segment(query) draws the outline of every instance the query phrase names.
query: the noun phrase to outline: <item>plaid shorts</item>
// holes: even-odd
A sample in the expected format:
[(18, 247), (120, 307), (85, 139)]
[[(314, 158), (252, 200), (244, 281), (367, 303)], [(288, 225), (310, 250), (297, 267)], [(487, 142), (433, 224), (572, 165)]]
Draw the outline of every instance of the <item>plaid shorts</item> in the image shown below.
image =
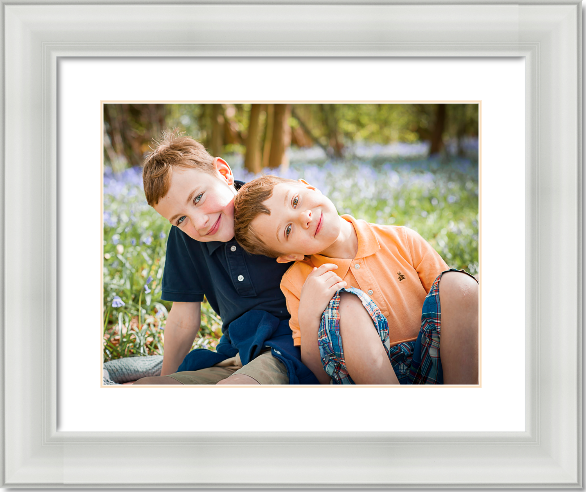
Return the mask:
[[(375, 303), (361, 290), (353, 288), (341, 288), (332, 298), (322, 316), (318, 333), (318, 345), (323, 366), (326, 372), (332, 379), (333, 384), (355, 384), (347, 371), (340, 332), (340, 321), (339, 308), (341, 292), (348, 292), (356, 295), (361, 301), (364, 307), (371, 317), (392, 365), (400, 384), (443, 384), (443, 375), (440, 357), (441, 314), (439, 294), (439, 285), (441, 277), (446, 272), (442, 272), (435, 280), (423, 304), (420, 330), (416, 341), (404, 342), (390, 347), (388, 323)], [(449, 271), (461, 271), (450, 269)]]

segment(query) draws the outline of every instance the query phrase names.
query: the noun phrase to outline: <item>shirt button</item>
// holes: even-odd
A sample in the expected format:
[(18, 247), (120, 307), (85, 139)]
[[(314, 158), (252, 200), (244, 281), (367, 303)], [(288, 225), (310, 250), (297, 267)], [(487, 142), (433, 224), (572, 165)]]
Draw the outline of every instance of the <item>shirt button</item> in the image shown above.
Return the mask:
[(368, 295), (372, 296), (373, 295), (373, 291), (372, 290), (368, 290)]
[(236, 251), (236, 246), (231, 246), (230, 250), (233, 252)]
[(356, 263), (358, 264), (355, 264), (355, 268), (358, 269), (360, 268), (360, 264)]
[(244, 280), (244, 276), (240, 275), (239, 274), (238, 279), (239, 281), (243, 281)]

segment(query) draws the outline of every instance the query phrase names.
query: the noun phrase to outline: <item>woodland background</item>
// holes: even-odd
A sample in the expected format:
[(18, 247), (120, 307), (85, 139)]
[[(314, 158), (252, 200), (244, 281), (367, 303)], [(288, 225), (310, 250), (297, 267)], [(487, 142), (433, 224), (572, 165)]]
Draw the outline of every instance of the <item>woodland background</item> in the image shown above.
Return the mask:
[[(170, 303), (159, 300), (169, 224), (147, 205), (142, 187), (141, 165), (146, 155), (164, 130), (177, 129), (203, 143), (212, 155), (222, 157), (229, 162), (238, 180), (247, 181), (262, 173), (306, 180), (332, 199), (339, 211), (374, 223), (404, 225), (416, 230), (438, 251), (450, 266), (465, 269), (474, 275), (479, 275), (479, 171), (478, 167), (479, 113), (477, 104), (104, 104), (104, 269), (104, 360), (135, 355), (163, 354), (164, 348), (164, 326)], [(221, 335), (221, 319), (204, 302), (202, 327), (193, 347), (214, 349)]]

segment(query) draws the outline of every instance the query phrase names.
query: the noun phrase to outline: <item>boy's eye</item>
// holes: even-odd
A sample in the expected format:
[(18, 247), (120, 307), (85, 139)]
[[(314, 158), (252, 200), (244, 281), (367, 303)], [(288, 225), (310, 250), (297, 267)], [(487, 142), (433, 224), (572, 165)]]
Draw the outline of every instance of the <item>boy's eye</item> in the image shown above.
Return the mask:
[[(196, 205), (200, 202), (202, 198), (204, 193), (203, 192), (199, 194), (193, 199), (194, 206), (195, 205)], [(178, 220), (177, 218), (176, 225), (179, 226), (180, 226), (186, 218), (186, 216), (181, 216)]]
[(299, 198), (298, 196), (295, 196), (292, 201), (292, 204), (293, 208), (296, 208), (297, 204), (298, 204)]
[(286, 226), (285, 233), (287, 238), (288, 238), (291, 231), (291, 226), (290, 224)]

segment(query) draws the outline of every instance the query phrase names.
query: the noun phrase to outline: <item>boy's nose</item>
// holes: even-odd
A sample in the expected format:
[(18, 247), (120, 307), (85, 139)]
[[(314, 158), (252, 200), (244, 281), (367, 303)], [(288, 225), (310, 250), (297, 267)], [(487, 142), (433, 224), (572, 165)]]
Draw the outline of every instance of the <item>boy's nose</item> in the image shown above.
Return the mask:
[(204, 214), (200, 214), (199, 216), (195, 218), (195, 224), (197, 225), (197, 229), (199, 233), (203, 233), (207, 230), (208, 226), (209, 218), (208, 216)]
[(312, 213), (311, 210), (308, 209), (301, 214), (301, 218), (303, 226), (306, 228), (308, 228), (311, 222), (312, 217)]

